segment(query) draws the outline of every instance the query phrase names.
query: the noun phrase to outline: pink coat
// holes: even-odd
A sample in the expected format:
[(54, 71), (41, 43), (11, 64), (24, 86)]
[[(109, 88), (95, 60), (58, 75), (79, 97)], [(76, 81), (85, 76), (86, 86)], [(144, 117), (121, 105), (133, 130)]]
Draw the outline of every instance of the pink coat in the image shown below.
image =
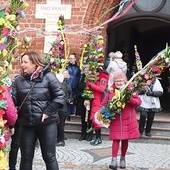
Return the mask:
[(5, 110), (4, 108), (5, 112), (4, 116), (3, 116), (6, 121), (7, 119), (7, 125), (11, 125), (10, 126), (14, 125), (17, 119), (17, 110), (13, 102), (11, 95), (10, 96), (8, 89), (6, 87), (2, 87), (5, 89), (5, 93), (4, 91), (3, 96), (6, 101), (6, 106)]
[[(140, 136), (138, 128), (138, 124), (136, 114), (135, 107), (140, 105), (141, 103), (141, 99), (136, 95), (135, 95), (129, 99), (131, 100), (126, 104), (124, 109), (123, 109), (121, 114), (116, 116), (116, 120), (115, 118), (110, 124), (109, 130), (110, 132), (110, 140), (123, 140), (136, 139), (140, 137)], [(108, 102), (108, 101), (112, 99), (114, 95), (114, 93), (108, 93), (105, 98), (101, 104), (101, 106), (105, 106)]]
[[(100, 73), (99, 76), (99, 80), (95, 84), (91, 82), (87, 82), (87, 86), (92, 89), (93, 89), (94, 93), (94, 97), (92, 101), (91, 100), (91, 105), (90, 120), (94, 121), (92, 120), (94, 120), (94, 116), (95, 114), (99, 109), (100, 105), (102, 101), (102, 94), (107, 87), (108, 81), (109, 76), (108, 75), (104, 73)], [(95, 125), (94, 123), (94, 128), (97, 129), (99, 128), (96, 123)]]

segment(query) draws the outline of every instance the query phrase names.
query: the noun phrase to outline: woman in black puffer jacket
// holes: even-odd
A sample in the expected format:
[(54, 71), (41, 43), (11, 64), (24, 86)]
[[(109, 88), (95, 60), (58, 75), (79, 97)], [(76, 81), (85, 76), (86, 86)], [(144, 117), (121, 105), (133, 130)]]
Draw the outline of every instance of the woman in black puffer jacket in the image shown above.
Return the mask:
[[(50, 65), (44, 65), (42, 61), (40, 56), (35, 52), (25, 52), (21, 57), (21, 76), (19, 76), (14, 80), (12, 88), (12, 95), (15, 105), (18, 107), (22, 106), (19, 111), (18, 116), (18, 121), (20, 125), (20, 140), (21, 157), (20, 170), (32, 170), (32, 163), (34, 155), (35, 144), (37, 139), (39, 139), (40, 144), (42, 152), (42, 156), (45, 162), (47, 170), (58, 170), (58, 164), (56, 158), (56, 151), (55, 146), (57, 131), (56, 123), (58, 118), (57, 113), (58, 108), (62, 107), (63, 103), (65, 103), (65, 96), (63, 91), (57, 79), (54, 74), (50, 72)], [(24, 103), (22, 105), (22, 102), (28, 93), (30, 91), (30, 92)], [(30, 90), (34, 82), (36, 82), (31, 91)]]

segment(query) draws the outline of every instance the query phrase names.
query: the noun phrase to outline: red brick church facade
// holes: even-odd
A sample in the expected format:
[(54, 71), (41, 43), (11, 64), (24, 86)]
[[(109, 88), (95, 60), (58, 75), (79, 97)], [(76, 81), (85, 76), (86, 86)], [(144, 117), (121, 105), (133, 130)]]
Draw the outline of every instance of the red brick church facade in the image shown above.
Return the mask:
[[(87, 29), (94, 27), (94, 24), (105, 11), (119, 3), (119, 0), (111, 0), (113, 1), (107, 0), (61, 0), (61, 4), (71, 4), (72, 6), (71, 16), (71, 20), (65, 20), (65, 25), (74, 25), (87, 26)], [(26, 1), (29, 5), (29, 6), (26, 10), (26, 17), (21, 19), (20, 20), (20, 26), (21, 30), (35, 29), (36, 30), (41, 29), (45, 27), (45, 19), (36, 19), (35, 16), (36, 4), (46, 4), (46, 0), (28, 0)], [(84, 44), (88, 42), (90, 38), (90, 36), (86, 33), (82, 33), (75, 34), (77, 33), (71, 34), (64, 34), (66, 35), (66, 39), (69, 43), (71, 53), (74, 52), (76, 53), (78, 57), (81, 55)], [(41, 54), (43, 53), (44, 43), (44, 37), (42, 36), (38, 36), (37, 37), (36, 32), (26, 32), (24, 33), (19, 35), (19, 38), (22, 38), (25, 34), (30, 37), (32, 37), (32, 42), (30, 47), (29, 45), (29, 50), (34, 50), (40, 53)], [(100, 24), (110, 18), (113, 13), (113, 11), (111, 11), (108, 13), (101, 19), (99, 24)], [(12, 75), (18, 73), (18, 66), (19, 68), (18, 62), (14, 62), (13, 64)], [(107, 26), (106, 24), (103, 30), (103, 35), (105, 39), (106, 36), (106, 30)], [(1, 0), (0, 5), (7, 3), (6, 0)]]

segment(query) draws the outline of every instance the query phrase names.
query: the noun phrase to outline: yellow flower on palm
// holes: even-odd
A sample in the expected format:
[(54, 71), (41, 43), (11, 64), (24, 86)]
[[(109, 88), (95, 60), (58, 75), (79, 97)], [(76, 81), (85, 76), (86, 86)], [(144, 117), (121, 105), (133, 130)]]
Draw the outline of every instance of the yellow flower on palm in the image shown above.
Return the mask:
[[(4, 39), (1, 38), (0, 41), (0, 43), (4, 43)], [(0, 51), (1, 51), (1, 50), (0, 49)]]
[(61, 25), (61, 20), (58, 20), (57, 23), (59, 25)]
[(1, 151), (0, 152), (0, 170), (7, 170), (7, 166), (8, 164), (6, 155)]
[(2, 73), (4, 69), (1, 67), (0, 68), (0, 74), (4, 74)]
[(121, 105), (123, 104), (119, 101), (115, 104), (119, 107), (123, 106)]
[(122, 106), (123, 109), (125, 107), (125, 103), (123, 103)]
[(8, 52), (5, 48), (2, 52), (4, 58), (7, 54)]
[(20, 6), (21, 11), (22, 10), (23, 10), (29, 6), (29, 4), (25, 2)]
[(9, 20), (13, 21), (16, 20), (16, 15), (8, 15), (5, 17), (8, 21)]
[(115, 99), (119, 98), (118, 99), (121, 97), (120, 96), (120, 91), (116, 89), (115, 90), (115, 95), (112, 100)]
[(2, 18), (0, 18), (0, 25), (3, 25), (5, 22), (6, 21)]
[(11, 24), (7, 19), (4, 24), (5, 29), (6, 28), (10, 28), (11, 26)]

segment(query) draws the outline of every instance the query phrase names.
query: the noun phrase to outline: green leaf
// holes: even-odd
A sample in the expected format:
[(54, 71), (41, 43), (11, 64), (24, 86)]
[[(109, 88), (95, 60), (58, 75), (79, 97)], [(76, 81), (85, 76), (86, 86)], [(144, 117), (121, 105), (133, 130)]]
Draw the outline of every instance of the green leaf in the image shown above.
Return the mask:
[(0, 18), (4, 18), (5, 14), (5, 12), (6, 11), (2, 10), (0, 12)]
[(6, 101), (4, 100), (0, 100), (0, 109), (4, 109), (6, 106)]

